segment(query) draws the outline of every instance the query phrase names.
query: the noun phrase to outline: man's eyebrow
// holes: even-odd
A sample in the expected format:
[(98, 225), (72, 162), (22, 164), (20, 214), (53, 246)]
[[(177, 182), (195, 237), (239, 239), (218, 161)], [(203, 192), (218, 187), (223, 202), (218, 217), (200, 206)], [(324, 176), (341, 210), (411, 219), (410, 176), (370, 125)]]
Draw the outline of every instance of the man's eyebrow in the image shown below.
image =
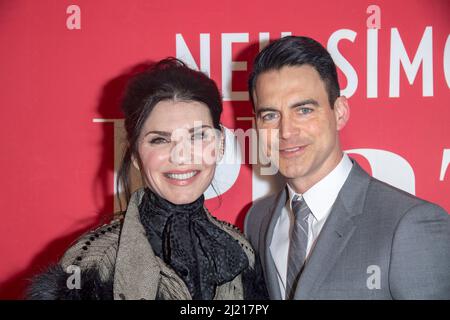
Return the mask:
[[(306, 100), (297, 101), (293, 103), (288, 107), (290, 108), (294, 108), (299, 107), (310, 104), (315, 106), (319, 106), (319, 104), (317, 100), (313, 99), (304, 99)], [(256, 113), (258, 116), (265, 112), (279, 112), (279, 110), (271, 107), (262, 107), (257, 109)]]
[(291, 108), (302, 107), (300, 106), (308, 105), (310, 104), (315, 106), (319, 106), (319, 104), (317, 100), (313, 99), (307, 99), (299, 101), (298, 101), (291, 104), (290, 107)]

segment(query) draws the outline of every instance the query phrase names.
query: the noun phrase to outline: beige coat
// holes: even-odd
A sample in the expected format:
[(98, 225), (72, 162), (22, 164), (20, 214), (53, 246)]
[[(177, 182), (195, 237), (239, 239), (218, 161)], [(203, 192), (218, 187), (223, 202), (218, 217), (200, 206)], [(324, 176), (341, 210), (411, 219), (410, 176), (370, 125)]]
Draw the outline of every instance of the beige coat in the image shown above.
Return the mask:
[[(81, 271), (91, 268), (98, 269), (102, 280), (113, 279), (113, 299), (138, 299), (153, 300), (157, 298), (168, 300), (174, 299), (178, 300), (191, 299), (191, 295), (182, 279), (161, 259), (155, 255), (146, 236), (144, 228), (140, 222), (138, 208), (145, 190), (140, 188), (133, 194), (124, 218), (115, 220), (81, 237), (64, 255), (59, 263), (65, 271), (71, 265), (79, 266)], [(217, 220), (206, 210), (209, 220), (229, 234), (240, 243), (248, 258), (250, 267), (254, 269), (255, 261), (254, 251), (249, 243), (237, 228), (227, 223)], [(214, 299), (243, 299), (243, 286), (240, 274), (231, 281), (216, 288)]]

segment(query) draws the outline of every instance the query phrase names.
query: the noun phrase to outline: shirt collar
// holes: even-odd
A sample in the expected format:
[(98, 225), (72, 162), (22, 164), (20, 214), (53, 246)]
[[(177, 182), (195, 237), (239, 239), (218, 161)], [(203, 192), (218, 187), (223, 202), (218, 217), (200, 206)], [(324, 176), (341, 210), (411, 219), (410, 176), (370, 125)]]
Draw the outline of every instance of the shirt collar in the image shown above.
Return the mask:
[(289, 184), (287, 184), (288, 188), (290, 209), (292, 210), (292, 200), (297, 195), (301, 198), (303, 198), (317, 221), (324, 219), (327, 215), (338, 195), (352, 168), (353, 164), (349, 157), (345, 153), (337, 166), (332, 171), (303, 194), (296, 193)]

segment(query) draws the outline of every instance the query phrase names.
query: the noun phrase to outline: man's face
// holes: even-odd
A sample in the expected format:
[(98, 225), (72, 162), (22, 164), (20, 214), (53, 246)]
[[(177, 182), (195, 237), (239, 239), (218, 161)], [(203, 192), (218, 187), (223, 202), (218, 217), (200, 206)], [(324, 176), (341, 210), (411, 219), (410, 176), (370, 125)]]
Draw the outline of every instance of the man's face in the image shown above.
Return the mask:
[[(259, 129), (267, 129), (267, 134), (261, 136), (271, 157), (279, 156), (279, 170), (292, 184), (300, 192), (304, 192), (328, 174), (340, 162), (342, 155), (338, 135), (338, 131), (343, 128), (348, 118), (349, 110), (345, 97), (339, 97), (334, 104), (334, 110), (330, 106), (325, 85), (318, 73), (312, 66), (303, 65), (296, 67), (286, 66), (278, 70), (270, 70), (259, 75), (257, 79), (254, 94), (256, 117), (256, 124)], [(274, 142), (271, 139), (270, 130), (278, 129), (278, 134), (274, 134), (279, 144), (279, 152), (270, 149)]]

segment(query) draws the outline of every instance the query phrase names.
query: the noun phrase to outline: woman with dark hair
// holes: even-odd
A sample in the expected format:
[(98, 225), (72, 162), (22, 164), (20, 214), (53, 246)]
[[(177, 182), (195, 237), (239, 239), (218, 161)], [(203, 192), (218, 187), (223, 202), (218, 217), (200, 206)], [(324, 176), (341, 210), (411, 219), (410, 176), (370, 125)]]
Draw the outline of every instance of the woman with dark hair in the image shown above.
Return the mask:
[[(127, 203), (127, 208), (122, 217), (81, 237), (64, 255), (59, 264), (34, 279), (27, 296), (32, 299), (195, 299), (199, 300), (220, 299), (262, 299), (267, 297), (259, 262), (250, 245), (238, 229), (213, 217), (204, 206), (204, 193), (213, 179), (217, 161), (223, 156), (224, 134), (220, 124), (222, 108), (222, 99), (215, 83), (202, 73), (188, 68), (183, 62), (172, 57), (159, 62), (146, 71), (135, 76), (130, 83), (124, 98), (122, 108), (125, 115), (125, 127), (127, 135), (127, 146), (117, 180), (117, 190), (123, 190)], [(129, 174), (133, 167), (139, 170), (145, 186), (132, 193)]]

